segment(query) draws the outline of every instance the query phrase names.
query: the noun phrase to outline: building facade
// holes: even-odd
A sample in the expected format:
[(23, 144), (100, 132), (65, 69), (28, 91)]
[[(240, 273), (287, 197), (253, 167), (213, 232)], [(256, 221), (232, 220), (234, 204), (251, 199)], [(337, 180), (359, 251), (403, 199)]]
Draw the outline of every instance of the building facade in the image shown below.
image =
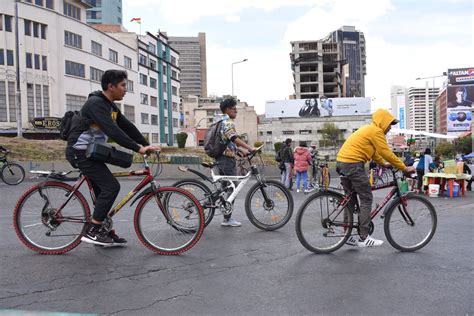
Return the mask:
[[(35, 133), (44, 131), (35, 130), (30, 122), (34, 117), (62, 117), (67, 110), (80, 110), (91, 91), (101, 90), (100, 79), (106, 69), (118, 69), (128, 71), (127, 93), (124, 99), (117, 104), (126, 117), (136, 125), (151, 142), (171, 145), (175, 143), (175, 136), (178, 131), (179, 80), (172, 79), (179, 76), (178, 60), (179, 54), (166, 45), (166, 36), (148, 34), (140, 38), (134, 33), (126, 33), (117, 25), (116, 32), (108, 27), (108, 32), (103, 32), (86, 23), (86, 9), (91, 8), (85, 1), (75, 0), (49, 2), (43, 1), (43, 7), (27, 1), (18, 3), (20, 13), (18, 26), (19, 32), (19, 63), (22, 129), (26, 133)], [(0, 79), (0, 134), (17, 134), (17, 125), (15, 96), (16, 84), (16, 67), (14, 29), (14, 0), (10, 0), (10, 5), (1, 7), (0, 16), (2, 23), (0, 42)]]
[(174, 37), (170, 36), (168, 39), (169, 46), (180, 53), (180, 64), (179, 64), (181, 71), (180, 77), (181, 83), (181, 96), (194, 95), (200, 97), (207, 97), (207, 72), (206, 49), (206, 33), (199, 32), (197, 37)]
[(408, 92), (406, 87), (398, 86), (391, 86), (391, 112), (394, 117), (400, 121), (398, 127), (402, 129), (406, 129), (408, 125), (407, 124), (407, 117), (406, 112), (407, 114), (408, 96)]
[(122, 24), (122, 0), (86, 0), (87, 3), (91, 5), (91, 8), (87, 9), (86, 14), (86, 19), (87, 23), (92, 24)]

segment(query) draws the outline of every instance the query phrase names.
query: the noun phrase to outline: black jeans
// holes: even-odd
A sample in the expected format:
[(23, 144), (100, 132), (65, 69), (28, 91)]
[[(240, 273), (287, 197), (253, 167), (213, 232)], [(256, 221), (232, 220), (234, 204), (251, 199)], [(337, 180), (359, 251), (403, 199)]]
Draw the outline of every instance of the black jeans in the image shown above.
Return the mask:
[[(232, 157), (223, 156), (219, 156), (221, 157), (216, 158), (217, 168), (219, 175), (234, 176), (236, 175), (236, 159)], [(227, 220), (231, 218), (232, 213), (229, 214), (223, 216)], [(227, 186), (227, 182), (222, 183), (223, 187)]]
[(70, 148), (66, 148), (66, 158), (74, 168), (80, 169), (82, 173), (88, 177), (92, 185), (96, 200), (95, 206), (92, 218), (95, 220), (102, 222), (107, 216), (120, 190), (120, 185), (118, 181), (104, 163), (88, 159), (85, 155), (85, 151), (77, 150)]

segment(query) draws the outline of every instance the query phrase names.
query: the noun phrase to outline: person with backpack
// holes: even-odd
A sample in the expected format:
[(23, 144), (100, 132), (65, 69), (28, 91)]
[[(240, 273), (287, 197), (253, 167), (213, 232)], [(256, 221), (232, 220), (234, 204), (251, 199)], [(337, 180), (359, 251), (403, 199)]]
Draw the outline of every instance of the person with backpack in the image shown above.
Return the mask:
[[(205, 140), (205, 145), (206, 153), (211, 154), (211, 157), (215, 158), (217, 171), (220, 175), (235, 176), (236, 174), (236, 158), (237, 150), (241, 151), (244, 155), (247, 155), (249, 151), (252, 152), (256, 151), (256, 148), (252, 147), (244, 142), (237, 133), (234, 121), (237, 116), (237, 101), (233, 98), (224, 99), (220, 104), (222, 115), (216, 117), (214, 121), (213, 125), (219, 128), (215, 136), (220, 142), (222, 146), (208, 146), (216, 140), (216, 139)], [(241, 223), (232, 218), (232, 213), (225, 215), (221, 224), (222, 226), (237, 227), (241, 226)], [(209, 147), (223, 148), (219, 153), (209, 151)], [(245, 150), (240, 148), (237, 147), (245, 148)], [(210, 130), (212, 133), (212, 128)]]
[(280, 154), (281, 160), (280, 164), (281, 166), (280, 168), (282, 172), (281, 173), (281, 182), (289, 189), (291, 189), (291, 178), (293, 166), (294, 161), (293, 152), (291, 148), (292, 140), (291, 138), (287, 138), (284, 143), (282, 147), (280, 149)]
[(431, 150), (430, 148), (426, 148), (423, 155), (421, 155), (420, 160), (419, 159), (417, 166), (416, 164), (417, 180), (417, 188), (419, 193), (422, 192), (423, 186), (423, 178), (425, 174), (430, 172), (430, 166), (433, 162), (433, 159), (431, 155)]
[(83, 174), (87, 176), (91, 182), (96, 199), (91, 222), (81, 241), (99, 245), (122, 244), (126, 243), (125, 239), (118, 236), (114, 230), (108, 231), (102, 228), (102, 224), (111, 208), (120, 190), (120, 184), (108, 168), (105, 163), (87, 158), (86, 151), (89, 145), (95, 143), (107, 143), (109, 138), (124, 147), (138, 153), (143, 154), (161, 149), (156, 146), (151, 146), (136, 127), (122, 114), (114, 102), (122, 100), (126, 94), (127, 72), (120, 70), (106, 70), (101, 79), (102, 91), (92, 92), (80, 111), (80, 118), (83, 124), (72, 124), (67, 136), (66, 158), (74, 168), (79, 168)]

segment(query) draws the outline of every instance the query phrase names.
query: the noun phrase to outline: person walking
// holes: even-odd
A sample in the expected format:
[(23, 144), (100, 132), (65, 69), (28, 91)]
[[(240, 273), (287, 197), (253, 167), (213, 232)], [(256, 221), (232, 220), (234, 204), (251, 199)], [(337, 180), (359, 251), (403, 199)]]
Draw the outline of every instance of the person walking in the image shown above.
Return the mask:
[(293, 168), (294, 159), (292, 149), (291, 151), (292, 140), (291, 138), (287, 138), (284, 143), (281, 149), (280, 148), (281, 153), (280, 154), (282, 161), (281, 183), (282, 182), (289, 190), (291, 187), (291, 179)]

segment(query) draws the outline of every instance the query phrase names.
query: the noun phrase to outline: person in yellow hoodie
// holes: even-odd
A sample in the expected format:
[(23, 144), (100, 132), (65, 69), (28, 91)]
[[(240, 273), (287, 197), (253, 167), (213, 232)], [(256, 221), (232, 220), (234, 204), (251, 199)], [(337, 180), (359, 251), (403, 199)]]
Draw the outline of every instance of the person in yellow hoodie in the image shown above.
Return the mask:
[[(392, 151), (389, 147), (386, 140), (385, 135), (390, 131), (391, 127), (399, 122), (387, 110), (379, 109), (372, 114), (372, 123), (364, 126), (360, 128), (347, 139), (341, 148), (337, 156), (336, 170), (342, 176), (341, 183), (346, 193), (354, 190), (360, 198), (359, 223), (359, 239), (351, 235), (346, 243), (353, 246), (364, 247), (380, 246), (384, 241), (375, 239), (369, 235), (370, 214), (372, 206), (373, 197), (368, 175), (364, 167), (368, 161), (373, 160), (378, 164), (383, 166), (392, 165), (396, 168), (406, 173), (411, 173), (415, 171), (414, 167), (407, 167)], [(355, 205), (355, 200), (352, 200), (350, 205)]]

